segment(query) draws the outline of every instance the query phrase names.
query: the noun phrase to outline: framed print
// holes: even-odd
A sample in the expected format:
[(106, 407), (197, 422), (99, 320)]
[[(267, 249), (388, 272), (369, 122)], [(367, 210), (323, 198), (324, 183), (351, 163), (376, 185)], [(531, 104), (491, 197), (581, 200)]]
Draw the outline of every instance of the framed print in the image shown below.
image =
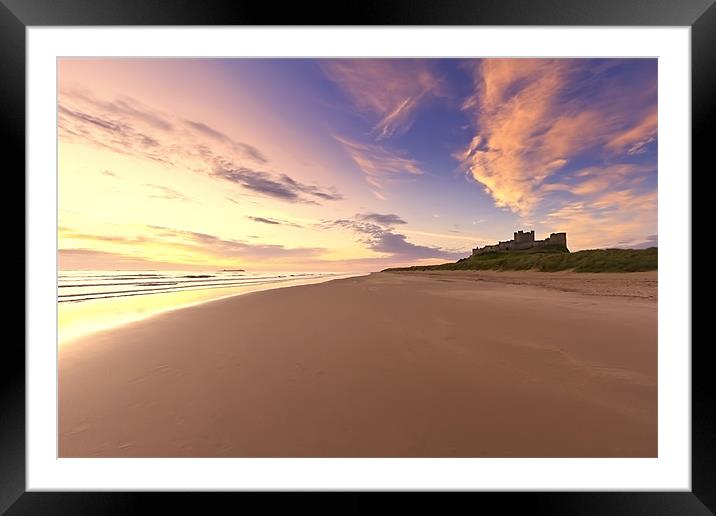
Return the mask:
[[(658, 5), (626, 1), (595, 4), (563, 0), (529, 4), (453, 2), (448, 5), (361, 4), (349, 18), (295, 7), (276, 14), (264, 6), (4, 1), (0, 13), (3, 55), (2, 110), (7, 147), (26, 169), (26, 335), (24, 352), (15, 344), (4, 384), (0, 507), (11, 515), (51, 511), (63, 514), (139, 511), (153, 491), (466, 491), (540, 514), (709, 513), (714, 510), (713, 427), (702, 343), (691, 339), (691, 172), (710, 141), (716, 9), (709, 0)], [(214, 500), (205, 492), (195, 499), (162, 495), (162, 503), (201, 507)], [(356, 492), (331, 507), (372, 507), (377, 498)]]

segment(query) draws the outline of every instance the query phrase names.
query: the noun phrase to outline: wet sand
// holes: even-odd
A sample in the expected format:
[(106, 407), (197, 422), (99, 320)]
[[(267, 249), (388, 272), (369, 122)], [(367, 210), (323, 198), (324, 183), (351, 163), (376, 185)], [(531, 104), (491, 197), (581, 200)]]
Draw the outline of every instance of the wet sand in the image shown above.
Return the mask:
[(169, 312), (112, 330), (87, 336), (59, 348), (59, 456), (70, 457), (653, 457), (657, 455), (657, 325), (656, 272), (619, 274), (447, 272), (384, 273), (243, 295)]

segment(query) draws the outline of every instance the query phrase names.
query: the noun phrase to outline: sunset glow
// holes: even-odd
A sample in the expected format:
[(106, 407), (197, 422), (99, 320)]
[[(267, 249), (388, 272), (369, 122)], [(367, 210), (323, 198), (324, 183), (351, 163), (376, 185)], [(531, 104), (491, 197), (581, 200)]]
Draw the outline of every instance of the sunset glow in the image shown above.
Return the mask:
[(369, 271), (399, 265), (452, 261), (468, 255), (472, 248), (510, 237), (516, 229), (533, 229), (541, 237), (557, 231), (569, 233), (569, 249), (654, 246), (657, 239), (657, 61), (653, 59), (488, 59), (481, 60), (347, 59), (64, 59), (59, 62), (59, 246), (61, 269), (196, 269), (241, 267), (248, 270)]

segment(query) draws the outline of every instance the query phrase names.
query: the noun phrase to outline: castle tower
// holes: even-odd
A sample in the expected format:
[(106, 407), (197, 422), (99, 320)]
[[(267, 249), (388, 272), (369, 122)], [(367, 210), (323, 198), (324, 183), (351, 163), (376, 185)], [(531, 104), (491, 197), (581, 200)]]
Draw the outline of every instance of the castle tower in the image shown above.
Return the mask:
[(550, 244), (563, 245), (561, 246), (567, 247), (567, 243), (566, 234), (565, 232), (562, 232), (558, 233), (551, 233), (549, 238)]
[(529, 243), (534, 242), (534, 230), (528, 231), (530, 232), (525, 232), (521, 230), (513, 233), (515, 243)]

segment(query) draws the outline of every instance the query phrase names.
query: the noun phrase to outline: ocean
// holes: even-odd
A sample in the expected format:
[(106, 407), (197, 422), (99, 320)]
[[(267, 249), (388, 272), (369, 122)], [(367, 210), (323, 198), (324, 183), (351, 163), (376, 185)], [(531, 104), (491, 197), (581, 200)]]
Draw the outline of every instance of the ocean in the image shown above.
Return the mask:
[(80, 302), (89, 300), (148, 295), (203, 289), (222, 289), (255, 285), (276, 284), (324, 278), (329, 279), (341, 274), (328, 272), (262, 273), (251, 273), (235, 270), (224, 270), (208, 272), (184, 271), (60, 271), (58, 281), (58, 302)]
[(81, 271), (60, 271), (58, 277), (58, 342), (64, 343), (89, 333), (100, 331), (155, 315), (162, 312), (235, 295), (282, 287), (319, 283), (333, 279), (349, 277), (357, 274), (330, 272), (248, 272), (239, 270), (185, 271), (114, 271), (85, 270)]

